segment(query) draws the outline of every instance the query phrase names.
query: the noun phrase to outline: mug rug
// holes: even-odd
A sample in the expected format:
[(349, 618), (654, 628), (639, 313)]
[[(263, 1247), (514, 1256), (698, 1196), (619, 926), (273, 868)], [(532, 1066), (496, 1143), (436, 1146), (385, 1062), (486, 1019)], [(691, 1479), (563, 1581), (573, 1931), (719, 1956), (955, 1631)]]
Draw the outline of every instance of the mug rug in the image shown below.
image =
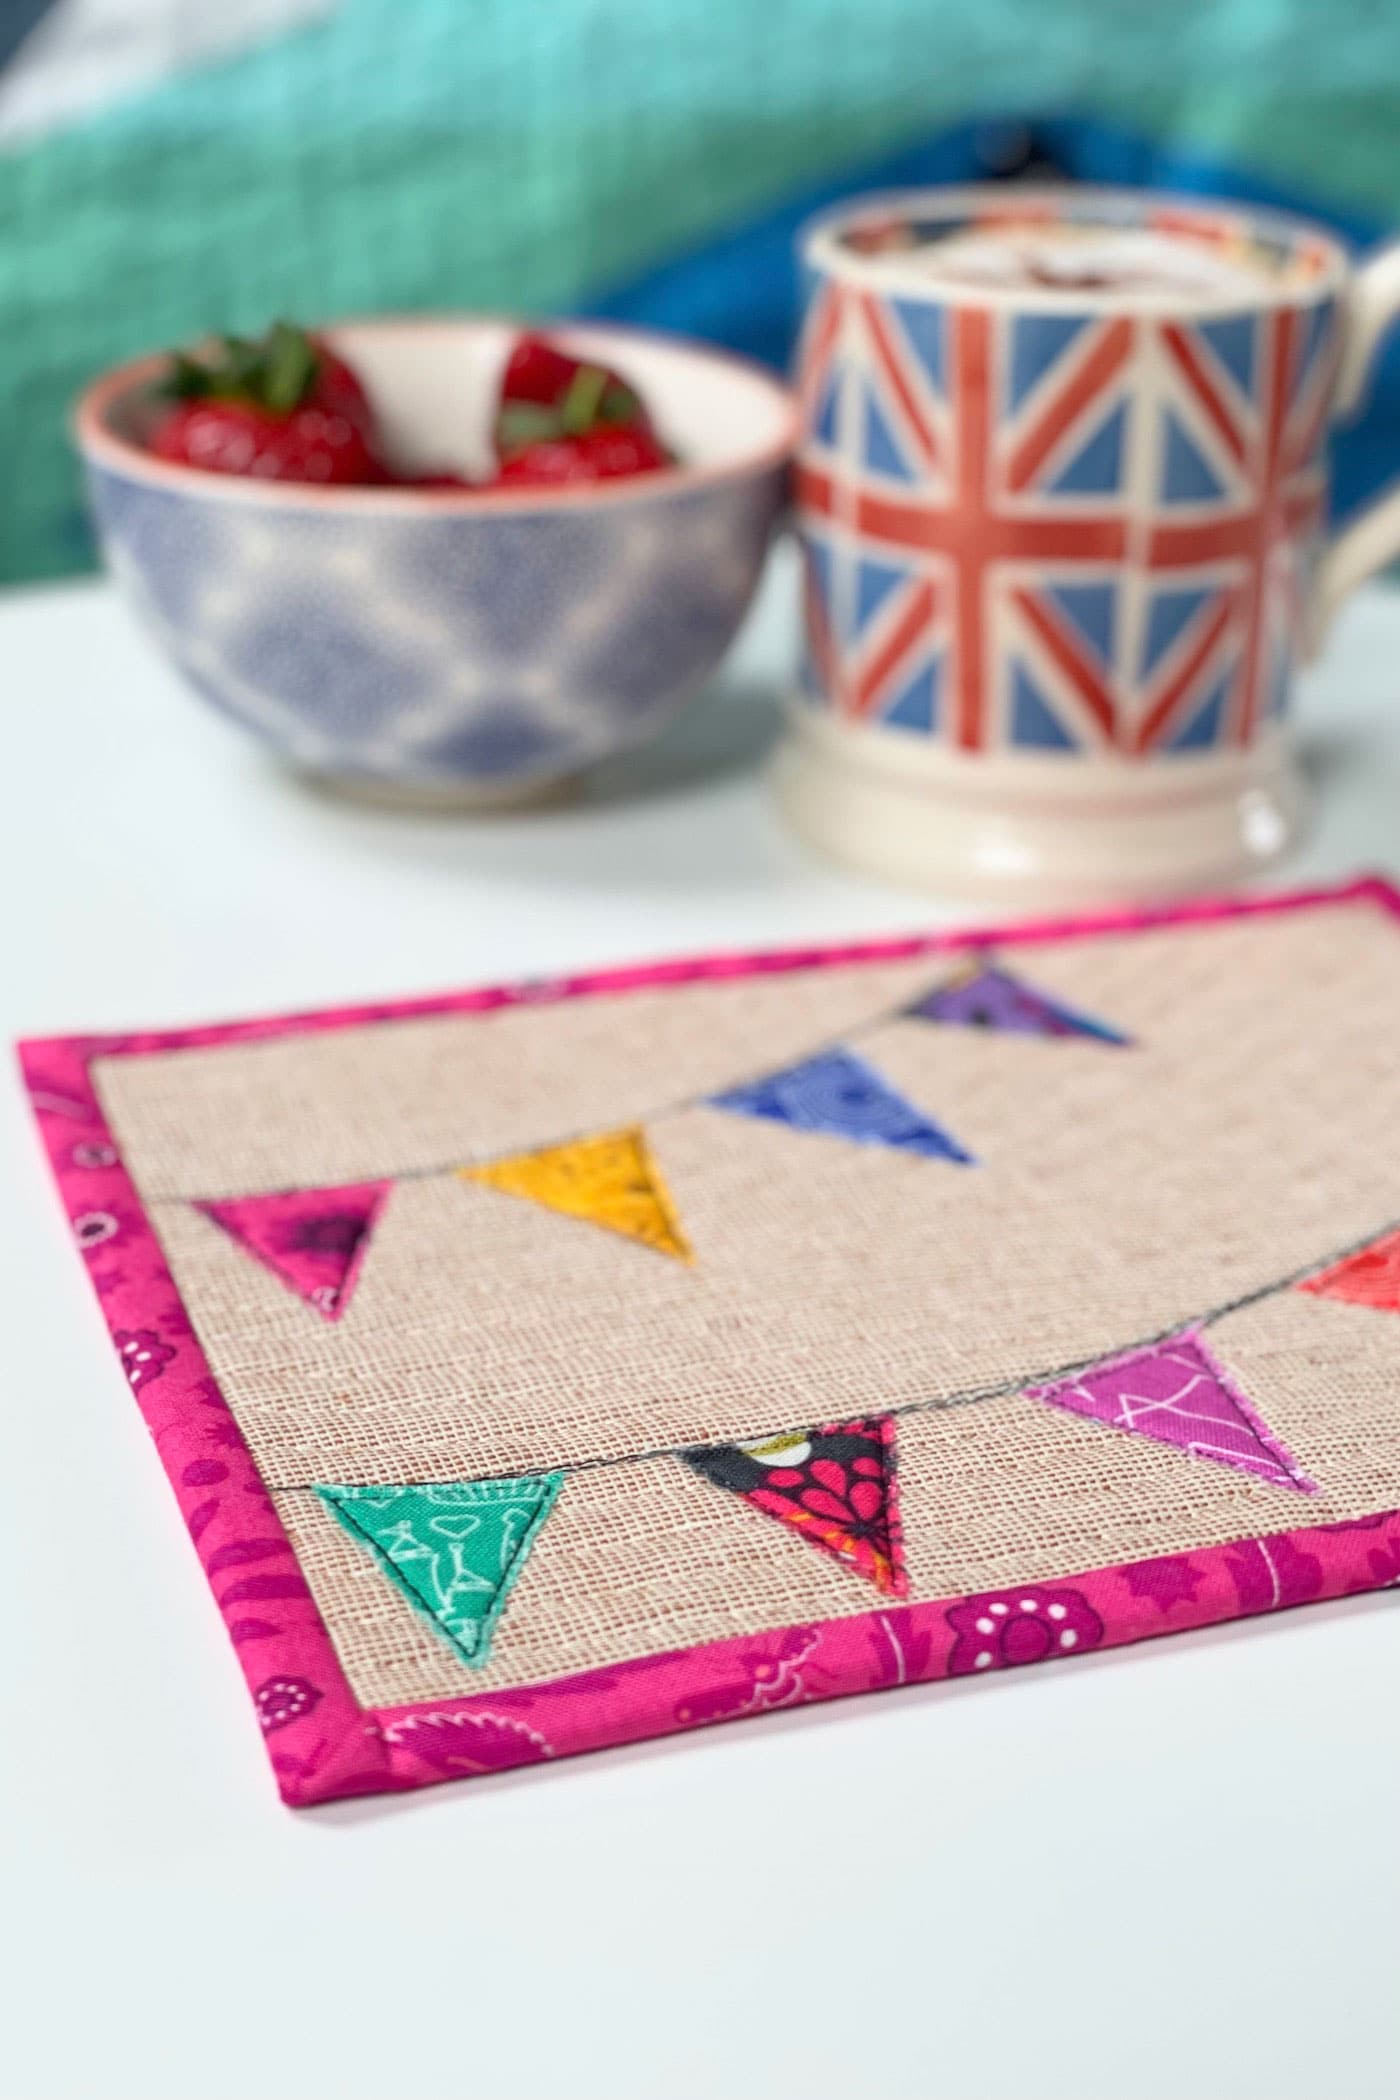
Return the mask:
[(293, 1805), (425, 1785), (860, 1691), (991, 1672), (1400, 1581), (1400, 892), (1367, 879), (1329, 890), (819, 949), (672, 962), (409, 1002), (147, 1034), (35, 1040), (20, 1046), (24, 1074), (73, 1235), (245, 1673), (282, 1798)]

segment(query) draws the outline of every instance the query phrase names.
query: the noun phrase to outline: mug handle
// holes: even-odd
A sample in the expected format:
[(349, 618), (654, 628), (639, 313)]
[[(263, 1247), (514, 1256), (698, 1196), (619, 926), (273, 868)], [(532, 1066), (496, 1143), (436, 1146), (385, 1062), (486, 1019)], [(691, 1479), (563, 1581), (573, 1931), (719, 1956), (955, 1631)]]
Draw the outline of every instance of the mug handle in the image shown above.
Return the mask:
[[(1399, 480), (1370, 503), (1331, 539), (1320, 560), (1314, 583), (1310, 613), (1310, 654), (1314, 653), (1339, 608), (1350, 592), (1400, 553), (1400, 484)], [(1386, 244), (1356, 272), (1345, 296), (1342, 349), (1333, 415), (1345, 420), (1355, 415), (1366, 393), (1380, 339), (1400, 311), (1400, 242)]]

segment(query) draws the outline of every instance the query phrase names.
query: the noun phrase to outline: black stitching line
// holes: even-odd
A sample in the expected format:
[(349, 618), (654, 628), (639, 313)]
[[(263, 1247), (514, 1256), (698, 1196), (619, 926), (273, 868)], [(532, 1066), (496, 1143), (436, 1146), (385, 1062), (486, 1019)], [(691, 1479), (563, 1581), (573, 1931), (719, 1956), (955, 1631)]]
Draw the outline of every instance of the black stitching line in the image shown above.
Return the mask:
[[(537, 1151), (554, 1150), (631, 1128), (644, 1129), (694, 1109), (717, 1105), (717, 1095), (743, 1089), (802, 1064), (867, 1039), (883, 1027), (903, 1019), (919, 1019), (912, 1011), (919, 1000), (946, 986), (958, 972), (929, 979), (924, 989), (832, 1036), (821, 1039), (782, 1066), (767, 1066), (712, 1090), (673, 1101), (618, 1124), (594, 1124), (547, 1139), (543, 1144), (511, 1148), (510, 1152), (464, 1153), (437, 1165), (364, 1178), (395, 1183), (431, 1180)], [(245, 1195), (252, 1198), (285, 1196), (301, 1193), (308, 1185), (302, 1182), (282, 1187), (222, 1193), (211, 1197), (207, 1189), (196, 1195), (181, 1193), (150, 1198), (151, 1207), (241, 1200)], [(965, 960), (975, 961), (981, 970), (997, 966), (991, 947), (966, 951)], [(1086, 1036), (1102, 1049), (1137, 1048), (1135, 1039), (1124, 1037), (1112, 1042)]]
[[(1400, 1217), (1396, 1217), (1365, 1234), (1271, 1282), (1218, 1305), (1206, 1313), (1180, 1321), (1125, 1345), (1031, 1374), (937, 1398), (864, 1408), (865, 1414), (890, 1418), (973, 1405), (1023, 1392), (1028, 1388), (1073, 1377), (1105, 1362), (1144, 1351), (1212, 1326), (1234, 1313), (1278, 1295), (1327, 1270), (1393, 1232), (1400, 1231)], [(715, 1449), (786, 1435), (806, 1434), (811, 1422), (728, 1434), (716, 1440), (691, 1439), (684, 1443), (547, 1465), (530, 1474), (508, 1473), (473, 1475), (472, 1484), (537, 1476), (541, 1471), (569, 1476), (672, 1457), (683, 1458), (688, 1451)], [(434, 1481), (396, 1481), (358, 1484), (408, 1489), (442, 1484)], [(316, 1484), (300, 1484), (272, 1490), (277, 1493), (317, 1493)]]

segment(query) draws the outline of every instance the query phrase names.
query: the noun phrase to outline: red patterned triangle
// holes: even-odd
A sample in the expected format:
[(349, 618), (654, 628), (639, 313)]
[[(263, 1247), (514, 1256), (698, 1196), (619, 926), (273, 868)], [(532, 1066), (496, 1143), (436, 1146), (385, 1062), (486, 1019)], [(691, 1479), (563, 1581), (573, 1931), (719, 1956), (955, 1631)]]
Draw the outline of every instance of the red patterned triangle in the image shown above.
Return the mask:
[(715, 1485), (735, 1492), (874, 1584), (882, 1593), (901, 1596), (907, 1593), (895, 1469), (895, 1422), (887, 1416), (830, 1424), (753, 1443), (691, 1449), (683, 1454), (686, 1463)]

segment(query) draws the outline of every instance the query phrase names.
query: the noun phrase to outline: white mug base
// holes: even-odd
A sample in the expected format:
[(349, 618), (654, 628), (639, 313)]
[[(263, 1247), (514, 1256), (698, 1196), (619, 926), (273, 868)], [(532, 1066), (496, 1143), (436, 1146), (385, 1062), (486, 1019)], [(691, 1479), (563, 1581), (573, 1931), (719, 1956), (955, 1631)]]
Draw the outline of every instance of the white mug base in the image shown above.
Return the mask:
[(1270, 728), (1250, 750), (1176, 755), (1142, 762), (1110, 756), (969, 755), (932, 746), (922, 736), (833, 721), (798, 703), (776, 762), (774, 787), (782, 809), (802, 839), (846, 866), (894, 884), (1013, 904), (1081, 905), (1156, 898), (1230, 883), (1266, 867), (1296, 842), (1307, 801), (1287, 734)]

